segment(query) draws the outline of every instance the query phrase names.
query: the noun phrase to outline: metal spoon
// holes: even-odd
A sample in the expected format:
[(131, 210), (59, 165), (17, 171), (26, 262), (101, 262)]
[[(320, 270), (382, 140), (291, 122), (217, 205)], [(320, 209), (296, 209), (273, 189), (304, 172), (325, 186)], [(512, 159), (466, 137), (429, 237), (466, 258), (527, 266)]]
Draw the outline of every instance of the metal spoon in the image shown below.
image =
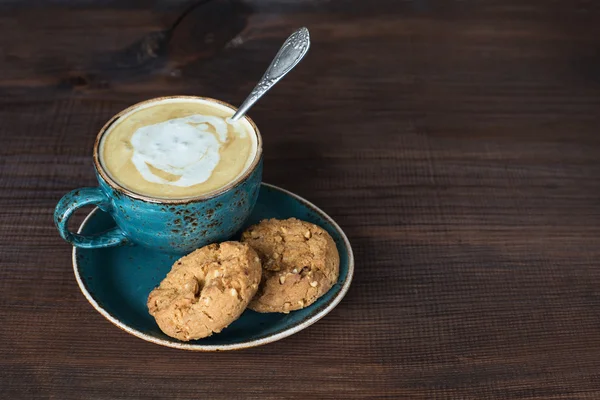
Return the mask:
[(233, 116), (231, 117), (231, 121), (235, 121), (243, 117), (248, 110), (259, 99), (284, 76), (296, 66), (300, 62), (307, 52), (310, 46), (310, 38), (308, 28), (302, 27), (291, 35), (284, 43), (270, 65), (261, 79)]

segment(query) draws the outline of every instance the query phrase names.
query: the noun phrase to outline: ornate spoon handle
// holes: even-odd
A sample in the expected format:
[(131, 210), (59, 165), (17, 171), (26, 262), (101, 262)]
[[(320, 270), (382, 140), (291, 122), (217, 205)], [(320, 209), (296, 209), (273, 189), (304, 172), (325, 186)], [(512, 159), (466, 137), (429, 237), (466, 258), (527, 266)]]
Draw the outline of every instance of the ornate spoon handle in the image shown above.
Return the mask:
[(261, 79), (230, 120), (235, 121), (244, 116), (248, 109), (284, 76), (290, 71), (300, 62), (307, 52), (310, 46), (310, 38), (308, 29), (303, 27), (293, 33), (284, 43)]

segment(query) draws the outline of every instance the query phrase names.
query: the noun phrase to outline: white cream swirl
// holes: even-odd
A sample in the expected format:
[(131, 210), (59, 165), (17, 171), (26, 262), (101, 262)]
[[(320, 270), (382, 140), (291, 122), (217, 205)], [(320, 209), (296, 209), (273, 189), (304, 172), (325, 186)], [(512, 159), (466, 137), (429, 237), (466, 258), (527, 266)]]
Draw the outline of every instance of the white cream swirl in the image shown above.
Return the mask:
[[(174, 119), (142, 127), (136, 130), (130, 139), (133, 149), (132, 161), (138, 171), (145, 180), (156, 183), (183, 187), (187, 187), (202, 183), (209, 179), (220, 160), (220, 149), (227, 140), (228, 130), (228, 124), (223, 118), (198, 114)], [(168, 180), (156, 175), (149, 166), (178, 177), (176, 180)], [(213, 127), (214, 133), (209, 130), (209, 124)]]

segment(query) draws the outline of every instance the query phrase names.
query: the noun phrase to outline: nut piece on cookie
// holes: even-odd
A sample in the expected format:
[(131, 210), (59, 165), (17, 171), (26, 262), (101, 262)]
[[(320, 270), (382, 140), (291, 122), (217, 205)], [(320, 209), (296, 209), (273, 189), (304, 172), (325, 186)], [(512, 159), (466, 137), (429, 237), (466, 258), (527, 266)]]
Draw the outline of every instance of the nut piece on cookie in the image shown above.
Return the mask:
[(261, 278), (261, 265), (256, 253), (249, 245), (237, 242), (225, 242), (220, 244), (212, 244), (199, 249), (176, 261), (171, 270), (157, 288), (150, 293), (147, 304), (150, 314), (155, 318), (158, 325), (165, 334), (183, 341), (187, 341), (206, 337), (222, 330), (241, 315), (256, 292)]
[(326, 231), (313, 224), (293, 218), (285, 220), (269, 219), (251, 227), (243, 233), (241, 241), (248, 244), (255, 249), (262, 261), (263, 272), (262, 280), (257, 293), (248, 306), (252, 310), (259, 312), (281, 312), (286, 313), (309, 306), (325, 293), (337, 282), (339, 274), (339, 255), (334, 241)]

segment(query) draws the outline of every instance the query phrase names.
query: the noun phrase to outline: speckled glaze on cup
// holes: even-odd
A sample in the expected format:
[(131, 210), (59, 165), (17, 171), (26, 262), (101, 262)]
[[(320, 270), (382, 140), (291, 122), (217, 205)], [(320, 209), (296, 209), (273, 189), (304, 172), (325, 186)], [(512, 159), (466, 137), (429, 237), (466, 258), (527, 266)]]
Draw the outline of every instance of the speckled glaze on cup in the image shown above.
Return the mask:
[[(120, 185), (111, 178), (102, 167), (99, 156), (99, 147), (101, 139), (110, 126), (122, 116), (136, 108), (151, 102), (159, 103), (167, 99), (198, 100), (213, 102), (234, 110), (233, 106), (215, 99), (192, 96), (173, 96), (153, 99), (133, 105), (115, 116), (100, 130), (94, 145), (93, 160), (99, 187), (91, 187), (76, 189), (65, 195), (57, 204), (54, 214), (54, 220), (62, 238), (79, 248), (99, 248), (117, 246), (131, 243), (165, 252), (181, 254), (190, 252), (209, 243), (225, 240), (239, 230), (250, 215), (258, 197), (262, 176), (262, 140), (257, 127), (250, 118), (245, 117), (252, 127), (257, 137), (257, 149), (252, 164), (241, 176), (227, 185), (210, 194), (184, 199), (159, 199), (135, 193)], [(87, 205), (93, 205), (110, 214), (116, 223), (115, 227), (103, 233), (95, 235), (82, 235), (68, 231), (68, 220), (77, 209)]]

